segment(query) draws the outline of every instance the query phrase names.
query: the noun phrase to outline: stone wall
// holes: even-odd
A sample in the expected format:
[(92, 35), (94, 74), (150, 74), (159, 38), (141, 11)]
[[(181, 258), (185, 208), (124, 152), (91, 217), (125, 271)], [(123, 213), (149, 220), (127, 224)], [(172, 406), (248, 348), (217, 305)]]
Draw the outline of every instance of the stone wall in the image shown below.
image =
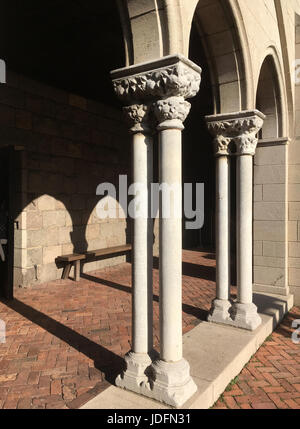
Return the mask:
[[(130, 234), (126, 219), (98, 219), (96, 212), (96, 205), (100, 197), (96, 197), (96, 189), (99, 183), (108, 182), (118, 184), (119, 174), (128, 174), (130, 163), (130, 147), (127, 130), (123, 123), (121, 111), (33, 81), (9, 72), (7, 85), (0, 86), (0, 133), (2, 145), (12, 144), (22, 150), (21, 155), (20, 175), (22, 179), (17, 188), (17, 208), (15, 228), (15, 265), (14, 286), (24, 286), (49, 281), (61, 277), (62, 268), (56, 265), (55, 258), (60, 255), (118, 245), (130, 242)], [(84, 266), (84, 271), (89, 271), (124, 261), (125, 256), (89, 263)]]
[(287, 295), (289, 291), (288, 287), (287, 256), (288, 213), (287, 186), (288, 158), (288, 139), (273, 139), (263, 142), (263, 140), (259, 143), (254, 160), (254, 262), (254, 291), (271, 293), (282, 295)]
[[(291, 291), (294, 293), (296, 302), (299, 306), (300, 302), (300, 125), (299, 121), (300, 115), (300, 83), (296, 83), (295, 100), (296, 107), (295, 114), (295, 141), (293, 141), (289, 148), (289, 220), (291, 231), (289, 241), (289, 282)], [(300, 17), (298, 14), (296, 22), (296, 59), (300, 60)]]

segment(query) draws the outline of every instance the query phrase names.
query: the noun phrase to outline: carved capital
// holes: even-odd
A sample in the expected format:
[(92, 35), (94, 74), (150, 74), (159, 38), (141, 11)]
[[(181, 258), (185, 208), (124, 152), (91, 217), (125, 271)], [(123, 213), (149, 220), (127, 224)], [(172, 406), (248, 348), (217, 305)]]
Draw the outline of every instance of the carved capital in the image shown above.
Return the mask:
[(256, 137), (256, 133), (246, 133), (234, 139), (235, 144), (236, 142), (237, 154), (240, 155), (250, 155), (254, 156), (255, 154), (256, 149), (258, 141), (258, 138)]
[(229, 146), (231, 141), (231, 139), (229, 138), (227, 138), (221, 135), (217, 135), (214, 140), (215, 150), (215, 154), (218, 156), (223, 156), (221, 155), (229, 156), (230, 154)]
[(171, 97), (166, 99), (160, 100), (154, 104), (154, 112), (157, 119), (159, 123), (158, 129), (161, 130), (167, 128), (176, 128), (183, 129), (183, 123), (188, 115), (190, 111), (191, 105), (181, 97)]
[(134, 105), (127, 106), (122, 109), (124, 113), (128, 124), (132, 133), (137, 133), (141, 132), (146, 133), (151, 133), (153, 129), (153, 122), (150, 114), (151, 106), (146, 104), (132, 104)]
[(154, 101), (160, 99), (174, 97), (181, 97), (187, 99), (195, 96), (199, 90), (201, 79), (201, 69), (191, 61), (180, 55), (175, 55), (166, 57), (151, 63), (146, 63), (114, 71), (111, 74), (115, 92), (120, 99), (125, 103), (137, 101), (140, 102)]
[(229, 149), (229, 145), (231, 141), (235, 142), (238, 155), (255, 155), (255, 152), (258, 140), (256, 136), (260, 129), (262, 128), (265, 117), (262, 113), (257, 110), (252, 111), (245, 111), (223, 115), (208, 116), (206, 118), (209, 131), (215, 136), (216, 151), (217, 155), (230, 154)]

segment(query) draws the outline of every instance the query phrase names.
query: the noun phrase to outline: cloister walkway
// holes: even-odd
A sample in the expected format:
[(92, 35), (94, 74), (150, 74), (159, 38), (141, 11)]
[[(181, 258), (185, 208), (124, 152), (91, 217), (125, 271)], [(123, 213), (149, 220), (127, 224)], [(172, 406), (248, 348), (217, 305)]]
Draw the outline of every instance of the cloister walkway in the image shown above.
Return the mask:
[[(0, 318), (7, 323), (6, 344), (0, 344), (0, 408), (78, 408), (106, 388), (120, 370), (124, 354), (130, 350), (131, 328), (131, 265), (126, 263), (115, 267), (83, 275), (79, 284), (69, 280), (60, 280), (26, 289), (17, 289), (13, 303), (0, 302)], [(215, 260), (212, 254), (195, 251), (183, 251), (183, 332), (186, 333), (205, 318), (215, 296)], [(239, 386), (232, 386), (216, 407), (251, 407), (262, 402), (259, 392), (268, 395), (264, 388), (273, 385), (270, 376), (271, 370), (262, 371), (253, 369), (245, 374), (249, 378)], [(280, 374), (275, 380), (289, 397), (284, 403), (287, 407), (299, 405), (300, 346), (295, 346), (287, 340), (288, 326), (283, 333), (273, 333), (275, 342), (279, 337), (280, 345), (279, 355), (285, 360), (290, 356), (289, 368), (278, 362), (286, 370), (279, 370)], [(154, 260), (154, 340), (157, 350), (159, 333), (158, 326), (158, 261)], [(272, 392), (274, 399), (269, 395), (268, 400), (272, 406), (280, 405), (277, 399), (276, 392)], [(294, 309), (290, 317), (300, 319), (300, 310)], [(270, 366), (268, 360), (260, 358), (259, 366)], [(291, 346), (292, 354), (281, 355)], [(251, 381), (259, 381), (252, 389)], [(263, 356), (261, 349), (257, 355)], [(280, 394), (277, 383), (275, 389)], [(251, 368), (256, 365), (250, 362)]]

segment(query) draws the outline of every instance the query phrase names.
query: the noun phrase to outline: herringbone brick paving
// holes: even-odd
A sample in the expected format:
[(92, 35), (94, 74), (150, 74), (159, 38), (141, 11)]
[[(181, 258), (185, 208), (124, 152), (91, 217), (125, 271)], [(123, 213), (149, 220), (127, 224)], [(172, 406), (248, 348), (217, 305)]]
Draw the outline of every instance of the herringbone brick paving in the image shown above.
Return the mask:
[[(76, 408), (108, 386), (113, 381), (123, 364), (122, 356), (130, 349), (131, 331), (131, 264), (123, 264), (119, 266), (84, 275), (79, 283), (61, 280), (26, 289), (16, 290), (14, 302), (0, 302), (0, 318), (6, 322), (7, 332), (6, 344), (0, 344), (0, 408)], [(259, 368), (271, 366), (269, 362), (258, 365), (255, 371), (251, 361), (248, 373), (258, 385), (242, 385), (246, 390), (244, 396), (256, 394), (261, 404), (267, 404), (266, 395), (274, 406), (280, 405), (276, 398), (279, 395), (289, 409), (299, 405), (299, 346), (292, 346), (290, 338), (283, 339), (279, 331), (281, 350), (280, 359), (276, 360), (276, 354), (271, 353), (273, 367), (277, 368), (282, 377), (273, 377), (279, 385), (273, 385), (272, 372), (266, 371), (267, 377)], [(183, 333), (187, 332), (205, 318), (215, 295), (215, 262), (211, 254), (192, 251), (183, 251)], [(158, 314), (158, 263), (155, 259), (153, 272), (154, 280), (154, 343), (159, 349)], [(242, 402), (237, 402), (236, 385), (233, 390), (224, 394), (224, 402), (219, 401), (216, 408), (237, 404), (236, 407), (257, 406), (259, 401), (246, 402), (246, 398), (242, 398)], [(286, 330), (290, 326), (289, 321), (282, 325)], [(285, 388), (284, 392), (275, 391), (280, 387)], [(295, 352), (287, 353), (288, 346)], [(289, 317), (297, 316), (297, 310)], [(261, 391), (266, 394), (261, 400)], [(268, 391), (267, 387), (272, 387), (272, 392)], [(273, 336), (275, 342), (277, 332)], [(283, 392), (288, 396), (282, 397)]]
[(294, 307), (277, 329), (273, 333), (261, 347), (242, 371), (240, 375), (228, 386), (224, 393), (213, 408), (219, 409), (300, 409), (300, 344), (293, 343), (292, 338), (293, 329), (292, 324), (294, 320), (300, 320), (300, 309)]

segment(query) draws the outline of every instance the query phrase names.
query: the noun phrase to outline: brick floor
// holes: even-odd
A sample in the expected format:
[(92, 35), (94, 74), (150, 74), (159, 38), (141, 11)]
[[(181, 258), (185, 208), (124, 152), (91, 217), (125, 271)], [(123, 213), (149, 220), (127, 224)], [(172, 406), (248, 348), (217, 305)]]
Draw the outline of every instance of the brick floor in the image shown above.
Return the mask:
[[(0, 302), (0, 316), (7, 324), (7, 339), (5, 344), (0, 344), (0, 408), (77, 408), (107, 387), (122, 367), (124, 354), (130, 349), (131, 325), (131, 264), (123, 264), (119, 266), (85, 275), (78, 284), (70, 280), (53, 282), (27, 289), (19, 289), (15, 294), (15, 300), (10, 303)], [(290, 329), (292, 319), (300, 318), (299, 310), (294, 309), (282, 325), (272, 336), (273, 340), (262, 347), (239, 377), (238, 383), (232, 385), (217, 404), (215, 408), (255, 408), (264, 407), (273, 408), (283, 406), (295, 408), (300, 406), (299, 352), (300, 346), (292, 345)], [(187, 332), (204, 319), (215, 295), (215, 262), (212, 255), (195, 251), (183, 251), (183, 333)], [(158, 261), (154, 260), (154, 342), (158, 349)]]
[(295, 320), (300, 320), (300, 308), (294, 307), (277, 329), (273, 333), (262, 346), (232, 383), (227, 388), (213, 408), (220, 409), (300, 409), (300, 344), (294, 344), (291, 338), (293, 332), (292, 323)]
[[(18, 289), (15, 294), (15, 300), (11, 303), (0, 302), (0, 318), (6, 322), (7, 334), (6, 344), (0, 344), (0, 408), (56, 408), (77, 407), (108, 386), (123, 366), (122, 356), (130, 350), (131, 330), (131, 264), (123, 264), (116, 267), (84, 275), (79, 283), (61, 280), (26, 289)], [(215, 262), (212, 255), (193, 251), (185, 251), (183, 257), (183, 332), (187, 332), (206, 317), (212, 300), (215, 296)], [(158, 346), (158, 261), (154, 260), (154, 343)]]

